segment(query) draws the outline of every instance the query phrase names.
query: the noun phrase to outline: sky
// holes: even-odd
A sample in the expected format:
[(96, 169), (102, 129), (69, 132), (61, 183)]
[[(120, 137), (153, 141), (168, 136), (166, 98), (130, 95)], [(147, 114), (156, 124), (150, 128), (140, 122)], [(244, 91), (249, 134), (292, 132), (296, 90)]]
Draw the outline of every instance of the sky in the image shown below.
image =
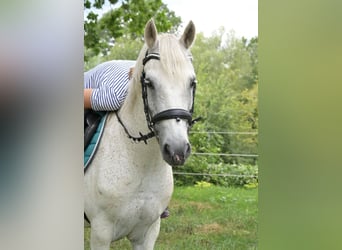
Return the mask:
[(167, 5), (169, 9), (174, 11), (176, 15), (180, 16), (183, 22), (183, 29), (190, 20), (194, 22), (197, 32), (203, 32), (205, 36), (210, 36), (213, 32), (218, 30), (222, 25), (227, 33), (228, 31), (234, 30), (236, 36), (240, 37), (251, 38), (258, 35), (258, 0), (162, 0)]
[[(236, 36), (239, 37), (251, 38), (258, 35), (258, 0), (162, 0), (163, 3), (167, 5), (168, 9), (174, 11), (176, 15), (181, 17), (182, 21), (182, 28), (185, 28), (188, 22), (192, 20), (196, 27), (196, 32), (202, 32), (207, 36), (211, 36), (213, 32), (218, 31), (220, 27), (224, 27), (225, 31), (228, 32), (234, 30)], [(109, 10), (111, 5), (106, 1), (102, 9), (97, 11), (100, 14)]]

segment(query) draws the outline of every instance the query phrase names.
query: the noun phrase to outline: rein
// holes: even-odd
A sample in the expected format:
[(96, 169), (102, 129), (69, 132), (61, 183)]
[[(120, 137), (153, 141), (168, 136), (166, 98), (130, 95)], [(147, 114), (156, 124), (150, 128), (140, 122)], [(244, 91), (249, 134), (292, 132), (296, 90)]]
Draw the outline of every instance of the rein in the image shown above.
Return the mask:
[[(192, 119), (192, 115), (194, 110), (194, 101), (197, 81), (193, 79), (192, 85), (193, 83), (193, 95), (192, 106), (190, 110), (178, 109), (168, 109), (160, 112), (156, 114), (152, 117), (150, 113), (148, 102), (147, 93), (147, 85), (145, 77), (144, 67), (140, 79), (142, 90), (142, 96), (144, 108), (144, 112), (146, 117), (147, 125), (150, 131), (150, 132), (144, 135), (139, 131), (139, 137), (132, 136), (129, 132), (124, 124), (120, 118), (117, 112), (116, 113), (117, 119), (124, 129), (129, 138), (136, 142), (144, 141), (145, 144), (147, 144), (147, 140), (154, 137), (156, 134), (154, 130), (154, 125), (159, 122), (163, 120), (174, 119), (178, 122), (181, 120), (187, 120), (190, 129), (195, 123), (202, 119), (201, 117), (195, 118), (197, 119)], [(147, 50), (145, 57), (143, 60), (143, 67), (150, 59), (160, 60), (160, 55), (157, 53), (150, 53), (149, 55)]]

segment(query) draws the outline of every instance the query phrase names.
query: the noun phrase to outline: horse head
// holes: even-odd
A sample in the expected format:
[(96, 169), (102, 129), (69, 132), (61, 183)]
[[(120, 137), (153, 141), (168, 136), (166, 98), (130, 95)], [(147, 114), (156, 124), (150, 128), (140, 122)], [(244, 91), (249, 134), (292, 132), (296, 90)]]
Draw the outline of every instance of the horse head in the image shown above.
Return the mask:
[(190, 21), (180, 39), (170, 34), (158, 34), (154, 21), (150, 19), (145, 28), (145, 45), (142, 75), (141, 80), (145, 111), (149, 126), (156, 136), (164, 160), (172, 166), (183, 165), (190, 154), (191, 148), (188, 136), (189, 130), (193, 123), (192, 116), (196, 83), (196, 77), (193, 66), (191, 54), (189, 50), (195, 38), (195, 27), (192, 21)]

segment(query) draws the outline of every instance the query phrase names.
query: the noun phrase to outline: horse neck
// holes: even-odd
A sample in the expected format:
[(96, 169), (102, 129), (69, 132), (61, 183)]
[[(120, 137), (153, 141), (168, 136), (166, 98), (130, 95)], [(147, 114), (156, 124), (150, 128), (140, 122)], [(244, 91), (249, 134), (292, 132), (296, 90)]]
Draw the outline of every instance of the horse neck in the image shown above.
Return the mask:
[[(139, 137), (141, 133), (145, 135), (151, 132), (148, 128), (146, 118), (144, 111), (144, 107), (142, 98), (141, 94), (141, 90), (140, 83), (133, 79), (133, 80), (130, 84), (128, 94), (125, 101), (120, 110), (118, 114), (122, 122), (131, 136)], [(134, 149), (131, 155), (131, 158), (138, 157), (139, 162), (150, 170), (154, 171), (155, 167), (160, 168), (160, 164), (165, 163), (162, 158), (157, 140), (154, 138), (150, 138), (147, 144), (141, 141), (137, 145), (136, 143), (130, 144)], [(149, 163), (144, 165), (143, 162)], [(147, 154), (150, 157), (146, 157)]]
[(119, 115), (122, 121), (132, 136), (139, 136), (139, 132), (145, 134), (149, 132), (147, 125), (146, 117), (144, 112), (144, 108), (141, 93), (141, 88), (137, 79), (135, 76), (130, 83), (127, 97), (119, 112)]

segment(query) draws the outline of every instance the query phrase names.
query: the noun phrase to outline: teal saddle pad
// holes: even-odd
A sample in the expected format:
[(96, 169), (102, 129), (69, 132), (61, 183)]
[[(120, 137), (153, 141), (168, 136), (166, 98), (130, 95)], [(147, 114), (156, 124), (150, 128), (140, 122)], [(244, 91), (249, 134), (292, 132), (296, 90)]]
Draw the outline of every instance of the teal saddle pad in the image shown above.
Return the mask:
[(93, 136), (89, 144), (85, 150), (84, 153), (84, 172), (92, 160), (92, 159), (95, 154), (97, 148), (99, 144), (101, 137), (103, 133), (104, 127), (108, 114), (108, 112), (98, 112), (102, 117), (96, 131)]

